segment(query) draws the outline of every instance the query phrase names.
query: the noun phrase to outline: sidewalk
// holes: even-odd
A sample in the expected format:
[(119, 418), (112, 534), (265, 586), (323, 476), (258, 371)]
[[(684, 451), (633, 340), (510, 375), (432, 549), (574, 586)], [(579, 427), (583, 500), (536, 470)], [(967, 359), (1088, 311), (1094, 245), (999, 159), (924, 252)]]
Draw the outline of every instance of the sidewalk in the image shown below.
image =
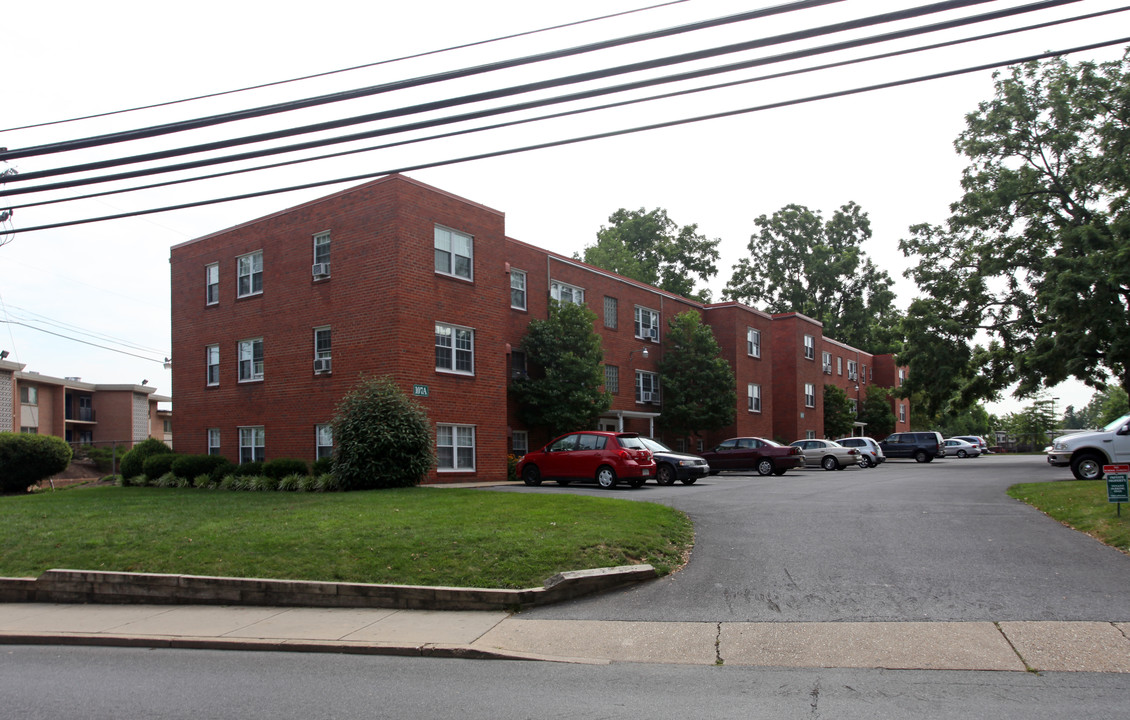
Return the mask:
[(504, 612), (178, 605), (132, 605), (0, 603), (0, 644), (104, 645), (109, 646), (343, 653), (558, 661), (602, 664), (621, 662), (752, 666), (1023, 671), (1073, 671), (1130, 673), (1130, 623), (1069, 622), (859, 623), (631, 622), (525, 620)]

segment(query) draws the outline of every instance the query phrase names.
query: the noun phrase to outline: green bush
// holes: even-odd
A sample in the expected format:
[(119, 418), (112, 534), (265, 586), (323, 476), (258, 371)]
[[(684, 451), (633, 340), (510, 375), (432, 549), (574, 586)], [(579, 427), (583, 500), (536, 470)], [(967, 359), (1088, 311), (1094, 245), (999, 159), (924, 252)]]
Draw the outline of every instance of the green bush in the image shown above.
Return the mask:
[(219, 455), (178, 455), (172, 463), (171, 470), (177, 477), (194, 479), (201, 475), (213, 476), (217, 471), (222, 471), (217, 479), (221, 478), (229, 472), (225, 469), (232, 464), (226, 458)]
[(114, 471), (114, 466), (115, 460), (120, 462), (125, 452), (124, 448), (119, 448), (115, 451), (113, 447), (104, 447), (84, 446), (79, 452), (91, 461), (100, 472), (110, 473)]
[(363, 379), (338, 405), (332, 429), (336, 449), (334, 474), (344, 490), (402, 487), (417, 485), (435, 464), (431, 425), (423, 408), (402, 392), (391, 377)]
[(238, 478), (244, 478), (262, 475), (263, 463), (258, 461), (239, 464), (233, 467), (231, 473)]
[(293, 492), (299, 490), (302, 479), (308, 476), (302, 475), (288, 475), (280, 480), (277, 489), (281, 491)]
[(263, 463), (262, 474), (277, 481), (288, 475), (302, 475), (309, 474), (309, 466), (305, 461), (296, 459), (278, 458)]
[(120, 472), (124, 480), (143, 474), (144, 470), (144, 461), (152, 455), (172, 453), (172, 449), (159, 440), (153, 438), (149, 438), (136, 445), (121, 458)]
[(65, 470), (71, 461), (73, 454), (69, 445), (60, 438), (48, 435), (36, 435), (6, 432), (0, 434), (0, 493), (26, 492), (29, 486)]
[(328, 456), (316, 460), (312, 465), (310, 474), (315, 475), (320, 475), (332, 473), (334, 461), (332, 456)]
[(166, 474), (172, 473), (172, 465), (180, 456), (174, 453), (160, 453), (146, 458), (143, 463), (143, 473), (150, 478), (159, 478)]

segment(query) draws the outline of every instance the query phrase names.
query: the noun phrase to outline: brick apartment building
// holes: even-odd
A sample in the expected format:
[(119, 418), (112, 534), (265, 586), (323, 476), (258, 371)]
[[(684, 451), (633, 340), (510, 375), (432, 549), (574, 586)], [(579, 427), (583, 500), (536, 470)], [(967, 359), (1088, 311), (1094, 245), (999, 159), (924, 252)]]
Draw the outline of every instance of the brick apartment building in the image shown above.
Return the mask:
[(833, 382), (861, 399), (869, 382), (894, 387), (897, 368), (892, 356), (874, 356), (821, 336), (821, 324), (797, 314), (773, 316), (735, 302), (705, 305), (506, 237), (503, 213), (396, 174), (171, 248), (173, 381), (177, 401), (178, 449), (184, 453), (220, 453), (236, 461), (289, 457), (311, 460), (333, 452), (329, 426), (338, 400), (363, 376), (390, 376), (425, 407), (436, 428), (438, 466), (427, 479), (440, 482), (503, 476), (508, 452), (521, 453), (550, 439), (538, 428), (525, 428), (506, 390), (511, 378), (525, 372), (525, 359), (519, 348), (530, 318), (547, 318), (550, 300), (584, 303), (598, 315), (595, 327), (603, 342), (606, 386), (615, 399), (598, 426), (654, 434), (663, 403), (658, 367), (668, 318), (695, 309), (711, 327), (738, 381), (738, 411), (736, 424), (705, 439), (706, 445), (739, 434), (791, 439), (822, 436), (822, 385)]
[(171, 403), (171, 398), (156, 394), (153, 387), (128, 384), (100, 384), (83, 382), (79, 377), (58, 378), (24, 371), (25, 365), (0, 358), (0, 432), (19, 432), (57, 436), (74, 445), (91, 445), (108, 446), (114, 443), (127, 446), (154, 436), (172, 446), (171, 411), (159, 409), (158, 403)]

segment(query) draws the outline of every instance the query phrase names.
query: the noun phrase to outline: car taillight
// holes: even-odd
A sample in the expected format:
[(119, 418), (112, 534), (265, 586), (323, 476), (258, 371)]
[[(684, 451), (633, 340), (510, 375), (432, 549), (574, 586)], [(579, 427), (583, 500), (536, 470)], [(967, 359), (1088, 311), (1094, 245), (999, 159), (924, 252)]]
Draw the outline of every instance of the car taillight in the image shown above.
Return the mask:
[(802, 454), (800, 449), (794, 446), (791, 450), (790, 454), (793, 455), (797, 455)]
[(849, 455), (858, 455), (859, 453), (859, 451), (853, 448), (849, 451)]

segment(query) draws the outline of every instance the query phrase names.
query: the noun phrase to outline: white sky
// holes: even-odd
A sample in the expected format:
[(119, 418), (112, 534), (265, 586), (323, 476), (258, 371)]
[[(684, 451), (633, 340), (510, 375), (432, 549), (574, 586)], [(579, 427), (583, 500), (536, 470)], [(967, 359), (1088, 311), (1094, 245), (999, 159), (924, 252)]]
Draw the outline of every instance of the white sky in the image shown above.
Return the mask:
[[(509, 236), (567, 255), (582, 251), (614, 210), (663, 207), (675, 222), (722, 240), (720, 273), (710, 285), (716, 299), (746, 247), (756, 217), (795, 202), (830, 214), (852, 200), (869, 213), (874, 235), (866, 251), (896, 279), (900, 305), (907, 306), (917, 290), (901, 273), (911, 264), (896, 248), (910, 224), (943, 222), (958, 193), (963, 162), (951, 147), (969, 112), (992, 95), (991, 71), (954, 78), (581, 144), (407, 173), (414, 178), (505, 212)], [(431, 0), (392, 4), (355, 0), (178, 3), (61, 1), (9, 3), (4, 12), (6, 61), (0, 129), (200, 95), (343, 68), (647, 6), (650, 0), (575, 0), (569, 3)], [(161, 362), (170, 348), (169, 246), (335, 191), (331, 187), (134, 218), (15, 235), (0, 251), (0, 321), (51, 320), (36, 327), (137, 353), (148, 360), (111, 352), (8, 322), (0, 325), (0, 347), (32, 371), (109, 383), (150, 381), (163, 395), (173, 392)], [(175, 204), (399, 167), (813, 95), (1130, 35), (1130, 13), (942, 50), (576, 117), (157, 190), (16, 210), (14, 226), (24, 227)], [(0, 147), (21, 148), (359, 87), (778, 4), (770, 1), (690, 0), (670, 7), (521, 39), (163, 109), (36, 129), (0, 133)], [(834, 5), (648, 44), (154, 140), (12, 162), (24, 174), (37, 170), (367, 112), (835, 22), (917, 4), (851, 0)], [(1119, 3), (1083, 0), (1062, 8), (850, 52), (857, 56), (1115, 7)], [(1076, 382), (1055, 389), (1058, 407), (1086, 404), (1092, 392)], [(905, 28), (1023, 3), (1010, 0), (896, 25)], [(696, 64), (707, 66), (781, 52), (773, 48)], [(1123, 50), (1116, 46), (1070, 59), (1114, 60)], [(775, 67), (729, 74), (700, 84), (774, 72)], [(1006, 413), (1027, 403), (1007, 398), (989, 411)], [(843, 54), (793, 62), (800, 68), (848, 56)], [(888, 25), (845, 35), (861, 37), (895, 29)], [(845, 34), (783, 47), (818, 46)], [(76, 188), (49, 197), (67, 197), (90, 189)], [(380, 139), (321, 151), (379, 144)], [(143, 184), (145, 177), (113, 186)]]

